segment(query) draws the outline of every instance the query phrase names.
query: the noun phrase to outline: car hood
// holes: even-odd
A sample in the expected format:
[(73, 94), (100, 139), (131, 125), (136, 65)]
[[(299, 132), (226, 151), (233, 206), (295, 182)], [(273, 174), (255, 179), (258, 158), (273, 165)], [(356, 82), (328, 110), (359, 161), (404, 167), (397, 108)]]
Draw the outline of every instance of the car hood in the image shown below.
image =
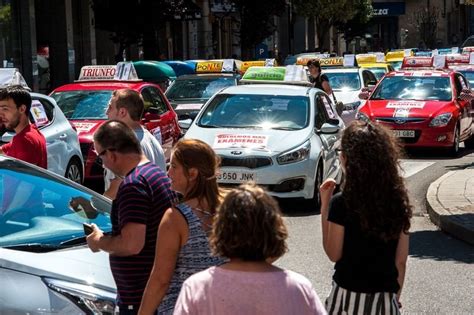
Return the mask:
[(83, 137), (92, 136), (96, 130), (102, 123), (106, 121), (105, 119), (103, 120), (69, 120), (76, 129), (79, 137)]
[(393, 101), (381, 100), (368, 100), (362, 110), (364, 113), (370, 112), (371, 116), (380, 117), (399, 117), (422, 118), (426, 118), (433, 117), (445, 111), (449, 112), (453, 111), (447, 108), (453, 104), (451, 101), (446, 102), (444, 101), (424, 101), (402, 100)]
[(45, 253), (36, 253), (0, 248), (0, 268), (4, 268), (35, 275), (41, 277), (49, 277), (77, 283), (88, 284), (108, 291), (115, 292), (116, 288), (109, 265), (108, 254), (104, 252), (94, 253), (86, 246), (78, 246), (68, 249), (61, 250)]
[(203, 128), (193, 124), (189, 130), (185, 135), (185, 138), (197, 138), (211, 145), (215, 151), (221, 154), (225, 154), (235, 150), (245, 152), (246, 155), (258, 154), (260, 153), (273, 155), (286, 151), (301, 144), (309, 138), (312, 131), (310, 127), (299, 130), (290, 130), (292, 131), (280, 130), (243, 129), (227, 128)]

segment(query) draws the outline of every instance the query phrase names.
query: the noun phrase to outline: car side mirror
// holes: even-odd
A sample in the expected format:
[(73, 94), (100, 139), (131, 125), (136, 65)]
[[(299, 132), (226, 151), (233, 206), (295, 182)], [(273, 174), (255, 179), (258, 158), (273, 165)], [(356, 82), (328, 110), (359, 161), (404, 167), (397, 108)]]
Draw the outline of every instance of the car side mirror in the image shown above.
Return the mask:
[(190, 118), (183, 120), (179, 120), (178, 123), (179, 127), (183, 130), (183, 129), (185, 130), (189, 129), (191, 124), (193, 120)]
[(11, 142), (12, 139), (14, 135), (12, 132), (5, 132), (1, 137), (1, 142), (3, 143), (7, 143)]
[[(324, 123), (318, 131), (319, 133), (326, 134), (333, 134), (337, 133), (340, 129), (339, 124), (338, 126), (339, 120), (337, 119), (332, 119), (331, 118), (330, 123)], [(334, 122), (335, 124), (332, 123)]]
[(365, 87), (363, 88), (362, 88), (360, 93), (359, 93), (358, 97), (363, 100), (367, 100), (370, 96), (371, 93), (373, 89), (373, 87)]

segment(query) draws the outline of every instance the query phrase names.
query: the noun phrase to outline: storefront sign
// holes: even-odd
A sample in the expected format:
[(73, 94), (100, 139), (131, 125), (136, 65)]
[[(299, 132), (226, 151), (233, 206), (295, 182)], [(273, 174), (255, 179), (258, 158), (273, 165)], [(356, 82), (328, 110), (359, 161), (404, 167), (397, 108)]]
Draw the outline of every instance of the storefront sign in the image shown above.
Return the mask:
[(403, 2), (383, 2), (381, 3), (372, 3), (374, 17), (394, 16), (398, 16), (406, 14), (405, 13), (405, 3)]

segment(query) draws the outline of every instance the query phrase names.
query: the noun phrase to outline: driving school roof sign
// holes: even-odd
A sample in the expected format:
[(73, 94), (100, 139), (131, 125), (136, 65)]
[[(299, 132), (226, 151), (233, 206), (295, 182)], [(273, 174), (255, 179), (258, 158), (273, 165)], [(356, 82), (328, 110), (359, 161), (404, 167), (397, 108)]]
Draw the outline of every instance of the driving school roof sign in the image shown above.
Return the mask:
[(101, 80), (99, 81), (115, 80), (132, 81), (139, 80), (135, 69), (132, 62), (120, 62), (116, 65), (100, 65), (82, 66), (78, 81), (94, 81)]

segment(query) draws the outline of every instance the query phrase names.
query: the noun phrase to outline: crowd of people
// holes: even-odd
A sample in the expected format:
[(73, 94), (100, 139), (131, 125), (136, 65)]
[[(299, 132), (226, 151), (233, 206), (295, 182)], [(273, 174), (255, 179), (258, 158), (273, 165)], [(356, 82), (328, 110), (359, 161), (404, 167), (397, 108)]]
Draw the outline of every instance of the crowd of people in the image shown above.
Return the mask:
[[(224, 193), (218, 184), (219, 158), (209, 145), (197, 139), (181, 139), (173, 149), (169, 169), (165, 170), (163, 149), (139, 124), (144, 106), (139, 94), (130, 90), (117, 90), (112, 96), (107, 113), (109, 120), (101, 125), (94, 135), (94, 147), (104, 166), (109, 183), (105, 194), (113, 199), (111, 212), (112, 234), (105, 234), (95, 224), (87, 238), (88, 247), (94, 252), (103, 251), (109, 253), (110, 265), (117, 288), (117, 306), (121, 314), (399, 314), (408, 252), (408, 235), (412, 210), (403, 180), (398, 171), (400, 147), (390, 132), (378, 124), (355, 121), (344, 130), (339, 154), (345, 179), (339, 192), (335, 194), (336, 182), (327, 178), (321, 186), (321, 229), (324, 251), (335, 266), (331, 291), (323, 304), (310, 281), (298, 273), (277, 267), (274, 262), (286, 253), (288, 232), (277, 201), (255, 183), (246, 183)], [(17, 87), (0, 90), (0, 114), (7, 127), (17, 132), (12, 142), (1, 147), (1, 153), (13, 156), (46, 168), (45, 139), (28, 120), (27, 114), (32, 103), (28, 92)], [(314, 76), (323, 89), (330, 89), (324, 77), (318, 78), (318, 65), (313, 65)], [(34, 147), (35, 154), (28, 153)]]

